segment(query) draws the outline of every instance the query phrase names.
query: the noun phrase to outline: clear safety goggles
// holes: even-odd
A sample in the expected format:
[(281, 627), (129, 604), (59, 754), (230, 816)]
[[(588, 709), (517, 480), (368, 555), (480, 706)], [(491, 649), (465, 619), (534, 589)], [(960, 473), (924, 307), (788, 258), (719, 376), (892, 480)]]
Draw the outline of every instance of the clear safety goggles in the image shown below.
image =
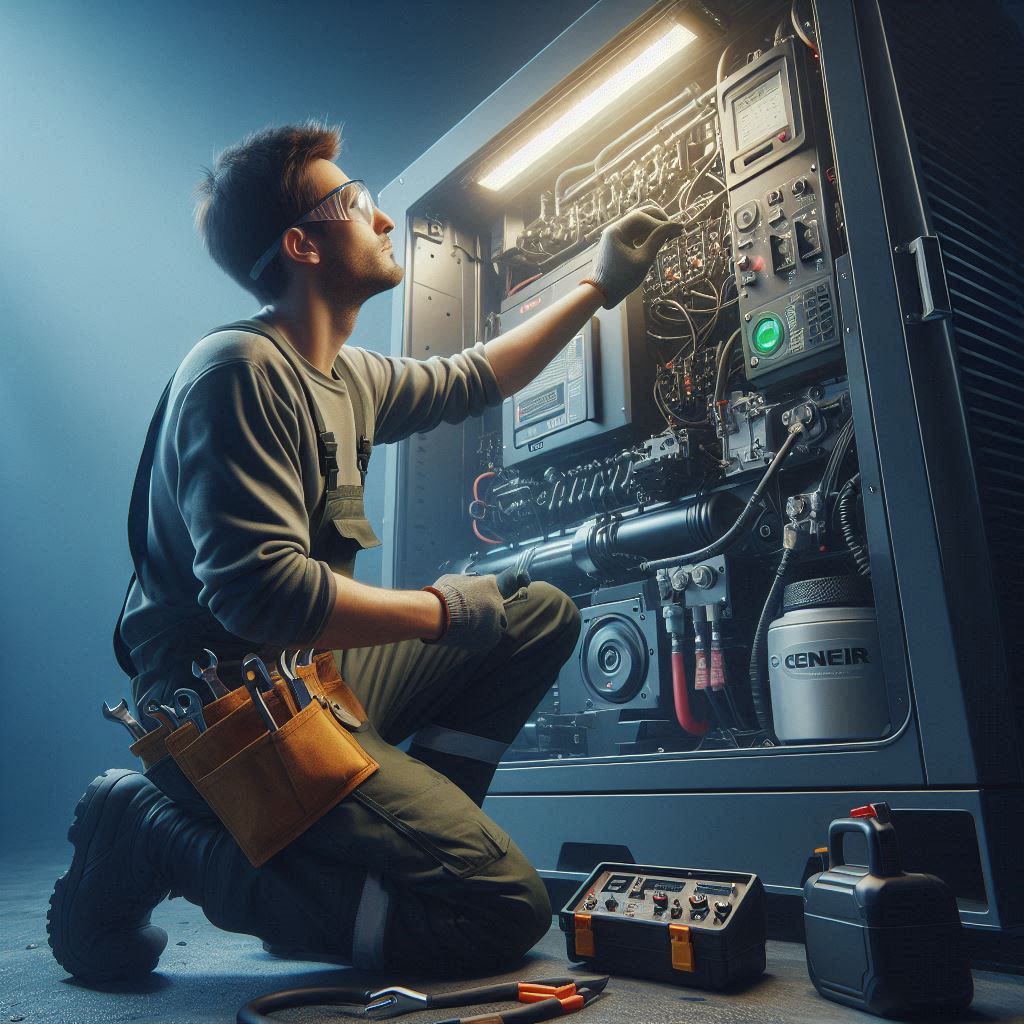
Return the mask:
[(250, 272), (250, 278), (256, 280), (277, 252), (284, 235), (292, 228), (311, 222), (361, 220), (372, 227), (375, 219), (376, 209), (372, 195), (362, 179), (351, 179), (333, 190), (321, 199), (315, 207), (286, 228), (261, 256), (253, 266)]

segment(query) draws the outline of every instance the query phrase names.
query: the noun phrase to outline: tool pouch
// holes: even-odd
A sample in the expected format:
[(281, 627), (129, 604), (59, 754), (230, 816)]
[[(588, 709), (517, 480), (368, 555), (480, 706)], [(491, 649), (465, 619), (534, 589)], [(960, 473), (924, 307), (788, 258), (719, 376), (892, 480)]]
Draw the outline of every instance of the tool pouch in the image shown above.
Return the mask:
[[(185, 778), (174, 779), (175, 772), (166, 770), (158, 784), (168, 793), (165, 783), (197, 792), (230, 832), (255, 868), (261, 865), (305, 831), (377, 770), (379, 765), (365, 753), (344, 719), (353, 717), (365, 725), (366, 713), (340, 676), (330, 651), (317, 657), (311, 665), (297, 670), (314, 699), (300, 712), (285, 682), (273, 673), (274, 691), (262, 695), (278, 729), (270, 733), (244, 687), (203, 707), (206, 730), (200, 733), (191, 721), (170, 733), (163, 727), (135, 743), (131, 749), (141, 757), (149, 775), (171, 767), (167, 758), (160, 758), (161, 744)], [(194, 802), (184, 790), (181, 802), (187, 806)]]

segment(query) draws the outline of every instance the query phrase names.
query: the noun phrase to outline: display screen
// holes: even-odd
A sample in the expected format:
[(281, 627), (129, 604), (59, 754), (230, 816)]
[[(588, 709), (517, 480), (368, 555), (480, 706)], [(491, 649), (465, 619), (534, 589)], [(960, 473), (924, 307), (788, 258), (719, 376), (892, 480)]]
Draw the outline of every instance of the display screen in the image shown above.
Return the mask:
[(516, 406), (516, 425), (522, 425), (539, 418), (547, 417), (554, 412), (561, 412), (564, 408), (564, 398), (565, 386), (563, 382), (518, 400)]
[(742, 152), (750, 146), (787, 126), (788, 122), (781, 70), (772, 77), (733, 101), (733, 112), (738, 150)]
[(636, 876), (632, 875), (612, 875), (602, 891), (614, 893), (623, 893), (629, 891)]

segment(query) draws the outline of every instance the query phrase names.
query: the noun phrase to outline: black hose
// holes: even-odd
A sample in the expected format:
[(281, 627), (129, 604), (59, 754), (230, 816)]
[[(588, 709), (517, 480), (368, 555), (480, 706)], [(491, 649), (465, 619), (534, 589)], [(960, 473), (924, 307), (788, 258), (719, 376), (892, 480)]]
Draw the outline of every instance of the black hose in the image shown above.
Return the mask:
[(742, 328), (738, 328), (723, 344), (719, 352), (716, 363), (716, 370), (714, 392), (714, 401), (716, 405), (723, 400), (729, 376), (728, 370), (731, 364), (732, 349), (736, 341), (740, 336)]
[(858, 536), (855, 523), (855, 506), (859, 485), (860, 474), (858, 473), (843, 485), (837, 501), (838, 513), (840, 528), (847, 546), (856, 563), (858, 574), (864, 577), (870, 577), (871, 573), (870, 559), (865, 546)]
[(772, 718), (770, 698), (770, 687), (765, 687), (763, 667), (768, 628), (778, 609), (785, 577), (793, 552), (791, 548), (785, 547), (778, 565), (757, 625), (751, 647), (749, 673), (751, 697), (756, 717), (760, 728), (767, 733), (772, 732)]
[(702, 561), (724, 551), (738, 541), (749, 520), (756, 512), (762, 496), (773, 479), (804, 429), (802, 423), (796, 423), (790, 428), (786, 439), (775, 455), (740, 515), (729, 529), (717, 540), (701, 549), (661, 560), (641, 563), (641, 569), (645, 572), (654, 572), (662, 568), (674, 567), (678, 565)]

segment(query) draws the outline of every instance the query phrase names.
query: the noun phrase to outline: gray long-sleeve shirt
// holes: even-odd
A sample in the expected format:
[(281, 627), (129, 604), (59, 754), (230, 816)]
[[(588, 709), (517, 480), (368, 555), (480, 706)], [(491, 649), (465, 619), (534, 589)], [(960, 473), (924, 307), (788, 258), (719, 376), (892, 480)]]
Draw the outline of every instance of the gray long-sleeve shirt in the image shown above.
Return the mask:
[[(147, 594), (135, 582), (128, 597), (121, 633), (132, 652), (206, 608), (233, 635), (255, 643), (294, 648), (308, 645), (325, 627), (335, 599), (336, 579), (326, 563), (310, 558), (310, 518), (322, 494), (316, 430), (294, 368), (272, 343), (260, 335), (232, 331), (204, 337), (185, 358), (174, 376), (166, 414), (157, 439), (149, 502)], [(447, 422), (456, 423), (502, 400), (482, 343), (451, 357), (393, 358), (345, 344), (339, 355), (359, 388), (375, 443), (392, 442)], [(358, 483), (354, 419), (348, 388), (334, 370), (330, 378), (298, 356), (328, 429), (337, 435), (341, 483)]]

